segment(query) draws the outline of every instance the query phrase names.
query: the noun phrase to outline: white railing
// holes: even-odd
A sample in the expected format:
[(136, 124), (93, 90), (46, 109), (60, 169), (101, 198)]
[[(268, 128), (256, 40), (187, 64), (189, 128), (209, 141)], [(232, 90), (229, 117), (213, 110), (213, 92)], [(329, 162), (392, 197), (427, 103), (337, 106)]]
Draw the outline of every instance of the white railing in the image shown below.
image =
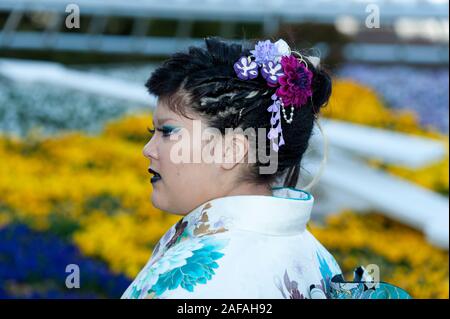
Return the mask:
[[(79, 5), (80, 10), (88, 14), (115, 16), (155, 17), (172, 18), (188, 17), (192, 19), (217, 19), (249, 21), (260, 21), (262, 16), (279, 17), (288, 21), (298, 21), (304, 19), (311, 19), (322, 22), (334, 22), (336, 16), (347, 15), (364, 19), (367, 15), (366, 10), (367, 4), (375, 4), (380, 8), (382, 21), (388, 22), (399, 17), (448, 17), (448, 1), (437, 1), (417, 0), (403, 1), (381, 0), (364, 1), (354, 0), (225, 0), (138, 0), (131, 1), (115, 0), (75, 0), (70, 2)], [(68, 2), (63, 0), (1, 0), (0, 5), (0, 10), (9, 10), (18, 9), (26, 11), (32, 10), (34, 11), (45, 10), (63, 12)]]
[[(379, 6), (380, 22), (383, 26), (392, 25), (400, 18), (424, 19), (428, 18), (448, 20), (448, 1), (429, 1), (423, 0), (411, 1), (375, 0), (371, 1), (347, 0), (189, 0), (136, 0), (132, 1), (114, 0), (75, 0), (70, 2), (79, 5), (81, 17), (90, 17), (88, 30), (84, 32), (61, 32), (62, 23), (67, 15), (65, 11), (68, 2), (61, 0), (0, 0), (0, 12), (6, 12), (8, 16), (0, 32), (0, 48), (27, 50), (53, 50), (83, 52), (93, 51), (108, 54), (127, 54), (168, 55), (191, 44), (199, 43), (202, 39), (195, 39), (192, 33), (193, 21), (217, 21), (221, 23), (221, 36), (226, 37), (235, 24), (243, 22), (258, 23), (263, 27), (263, 36), (272, 36), (278, 32), (282, 23), (318, 22), (333, 25), (339, 17), (351, 17), (360, 24), (363, 24), (369, 13), (365, 10), (370, 3)], [(353, 44), (345, 48), (343, 54), (348, 60), (441, 64), (448, 64), (448, 45), (430, 44), (423, 46), (404, 44), (400, 46), (389, 43), (381, 44)], [(146, 35), (150, 19), (171, 19), (177, 22), (173, 37), (164, 38)], [(47, 12), (51, 14), (48, 25), (41, 31), (20, 31), (18, 28), (24, 16), (30, 13), (39, 14)], [(105, 34), (105, 27), (110, 17), (126, 17), (133, 21), (132, 29), (128, 35)]]

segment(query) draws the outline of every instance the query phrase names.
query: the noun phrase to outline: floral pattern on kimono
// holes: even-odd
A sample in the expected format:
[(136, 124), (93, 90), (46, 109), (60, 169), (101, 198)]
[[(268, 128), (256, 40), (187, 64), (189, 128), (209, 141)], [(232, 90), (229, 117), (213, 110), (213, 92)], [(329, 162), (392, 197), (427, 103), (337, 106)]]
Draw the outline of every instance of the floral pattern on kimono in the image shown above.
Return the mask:
[(151, 258), (124, 293), (122, 298), (175, 298), (179, 299), (192, 298), (284, 298), (288, 299), (347, 298), (410, 298), (408, 294), (399, 288), (382, 282), (375, 286), (369, 280), (361, 266), (353, 282), (344, 282), (339, 265), (330, 253), (307, 229), (314, 198), (308, 192), (288, 187), (273, 188), (273, 196), (261, 195), (241, 195), (216, 198), (201, 205), (186, 215), (168, 230), (156, 245)]
[(330, 282), (330, 294), (332, 299), (412, 299), (412, 297), (404, 290), (391, 284), (385, 282), (363, 281), (361, 279), (369, 277), (365, 268), (361, 266), (355, 268), (353, 282), (344, 281), (343, 275), (335, 275)]
[(227, 239), (219, 239), (209, 235), (228, 231), (225, 227), (225, 220), (221, 219), (211, 225), (208, 218), (207, 210), (212, 207), (209, 202), (203, 208), (199, 219), (189, 228), (189, 221), (184, 218), (177, 222), (162, 238), (155, 248), (153, 253), (155, 257), (146, 265), (137, 278), (127, 290), (121, 298), (158, 298), (167, 290), (172, 290), (180, 287), (188, 291), (192, 292), (197, 284), (205, 284), (215, 274), (214, 269), (219, 267), (218, 261), (224, 254), (220, 252), (228, 243)]

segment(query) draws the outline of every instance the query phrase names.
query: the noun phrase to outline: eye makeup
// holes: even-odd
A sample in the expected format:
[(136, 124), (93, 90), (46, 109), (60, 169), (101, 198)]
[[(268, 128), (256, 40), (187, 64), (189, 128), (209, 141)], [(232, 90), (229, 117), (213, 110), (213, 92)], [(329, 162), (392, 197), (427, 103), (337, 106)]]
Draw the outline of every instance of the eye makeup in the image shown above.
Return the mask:
[(178, 132), (180, 129), (180, 127), (172, 126), (168, 125), (164, 125), (160, 128), (157, 128), (158, 131), (162, 132), (162, 135), (165, 136), (169, 136), (174, 133)]
[(165, 137), (169, 136), (174, 133), (178, 132), (181, 128), (179, 127), (168, 125), (163, 125), (161, 128), (151, 129), (147, 127), (147, 130), (152, 134), (154, 134), (156, 130), (157, 131), (161, 132), (163, 137)]

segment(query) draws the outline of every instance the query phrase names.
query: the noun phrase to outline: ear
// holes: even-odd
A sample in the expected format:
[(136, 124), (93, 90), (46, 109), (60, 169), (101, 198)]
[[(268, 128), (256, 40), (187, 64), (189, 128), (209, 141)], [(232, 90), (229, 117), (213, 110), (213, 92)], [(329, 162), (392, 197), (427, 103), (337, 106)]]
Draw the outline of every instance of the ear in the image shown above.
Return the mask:
[(235, 134), (226, 134), (224, 138), (223, 159), (221, 166), (223, 168), (229, 170), (235, 167), (239, 163), (244, 162), (247, 156), (249, 149), (249, 143), (245, 135), (239, 134), (233, 133)]

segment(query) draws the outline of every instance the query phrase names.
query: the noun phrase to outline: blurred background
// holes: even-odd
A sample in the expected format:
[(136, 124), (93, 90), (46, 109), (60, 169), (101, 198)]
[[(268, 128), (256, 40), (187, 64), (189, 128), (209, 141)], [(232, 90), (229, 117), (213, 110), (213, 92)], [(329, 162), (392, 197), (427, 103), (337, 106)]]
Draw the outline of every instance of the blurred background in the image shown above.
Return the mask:
[[(140, 151), (150, 136), (146, 129), (151, 123), (151, 112), (156, 100), (147, 94), (143, 85), (155, 67), (171, 53), (202, 42), (205, 36), (218, 36), (236, 41), (284, 38), (293, 48), (310, 48), (321, 56), (323, 64), (333, 76), (333, 93), (329, 105), (323, 109), (323, 124), (329, 143), (328, 164), (318, 184), (310, 190), (316, 200), (309, 229), (335, 256), (349, 281), (356, 265), (379, 265), (382, 280), (403, 287), (415, 298), (449, 298), (448, 244), (449, 174), (448, 149), (449, 123), (449, 35), (448, 0), (307, 0), (163, 0), (0, 0), (0, 298), (118, 298), (147, 261), (156, 242), (178, 218), (153, 208), (149, 200), (151, 187), (146, 169), (148, 164)], [(316, 133), (305, 158), (300, 187), (306, 185), (316, 173), (324, 151), (322, 134)], [(80, 271), (80, 288), (66, 287), (66, 266), (76, 264)]]

